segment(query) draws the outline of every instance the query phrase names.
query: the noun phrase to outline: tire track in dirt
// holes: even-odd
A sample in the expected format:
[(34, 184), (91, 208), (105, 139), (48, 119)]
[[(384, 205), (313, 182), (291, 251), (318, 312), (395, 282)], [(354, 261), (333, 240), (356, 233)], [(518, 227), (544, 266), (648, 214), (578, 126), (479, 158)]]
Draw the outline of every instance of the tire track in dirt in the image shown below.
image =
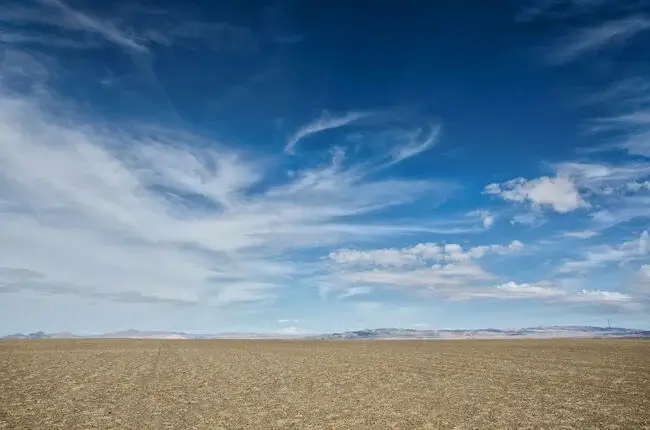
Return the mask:
[[(151, 373), (147, 379), (149, 379), (145, 386), (145, 395), (142, 400), (146, 400), (146, 396), (151, 395), (152, 399), (151, 406), (152, 410), (150, 411), (152, 418), (152, 426), (155, 430), (160, 428), (160, 410), (157, 399), (158, 395), (159, 379), (159, 372), (161, 357), (163, 349), (163, 342), (159, 340), (158, 342), (157, 351), (154, 360)], [(145, 417), (145, 414), (141, 415)]]

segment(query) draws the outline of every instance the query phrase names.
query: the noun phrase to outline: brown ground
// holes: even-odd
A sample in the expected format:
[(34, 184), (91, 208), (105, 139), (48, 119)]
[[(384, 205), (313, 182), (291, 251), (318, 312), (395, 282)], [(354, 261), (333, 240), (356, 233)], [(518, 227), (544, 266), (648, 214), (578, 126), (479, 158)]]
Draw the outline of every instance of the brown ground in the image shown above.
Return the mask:
[(214, 341), (134, 340), (31, 340), (27, 341), (0, 341), (0, 428), (60, 429), (89, 428), (211, 428), (334, 428), (338, 429), (429, 428), (579, 428), (650, 429), (650, 341), (634, 340), (344, 341), (252, 341), (218, 340)]

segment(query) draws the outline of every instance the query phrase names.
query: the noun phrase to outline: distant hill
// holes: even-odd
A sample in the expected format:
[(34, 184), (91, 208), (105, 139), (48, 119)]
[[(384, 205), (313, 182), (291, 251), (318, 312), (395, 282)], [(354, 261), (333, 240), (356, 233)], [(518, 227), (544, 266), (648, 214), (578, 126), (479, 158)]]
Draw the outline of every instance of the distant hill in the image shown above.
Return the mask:
[(78, 338), (91, 339), (95, 338), (108, 339), (112, 338), (119, 339), (217, 339), (221, 338), (226, 339), (251, 339), (274, 338), (299, 338), (304, 336), (288, 334), (260, 333), (229, 333), (207, 334), (194, 334), (181, 332), (159, 331), (141, 331), (131, 329), (127, 330), (91, 335), (77, 335), (69, 332), (49, 333), (39, 332), (27, 334), (17, 333), (2, 337), (0, 339), (65, 339)]
[(371, 329), (314, 335), (283, 334), (271, 333), (237, 333), (193, 334), (181, 332), (127, 330), (94, 335), (77, 335), (68, 332), (54, 333), (37, 332), (28, 334), (18, 333), (2, 337), (1, 339), (53, 339), (76, 338), (109, 338), (132, 339), (492, 339), (515, 338), (636, 338), (650, 338), (650, 330), (644, 330), (621, 328), (611, 328), (588, 326), (545, 326), (516, 329), (455, 329), (425, 330), (390, 328)]
[(44, 332), (40, 331), (39, 332), (29, 333), (31, 334), (26, 334), (18, 333), (9, 335), (2, 338), (3, 339), (37, 339), (48, 338), (52, 336)]
[(573, 338), (577, 337), (585, 338), (622, 337), (650, 337), (650, 331), (621, 328), (608, 328), (589, 326), (547, 326), (543, 327), (534, 327), (518, 329), (458, 329), (436, 330), (426, 330), (383, 328), (327, 334), (316, 337), (320, 339), (451, 339), (464, 339), (468, 338), (485, 339), (510, 338)]

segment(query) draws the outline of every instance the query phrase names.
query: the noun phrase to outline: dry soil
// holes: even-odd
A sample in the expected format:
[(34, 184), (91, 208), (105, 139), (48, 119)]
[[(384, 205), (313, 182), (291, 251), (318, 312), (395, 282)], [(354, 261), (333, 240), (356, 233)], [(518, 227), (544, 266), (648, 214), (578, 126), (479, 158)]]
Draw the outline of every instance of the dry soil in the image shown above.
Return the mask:
[(54, 429), (109, 428), (153, 429), (226, 428), (331, 428), (335, 429), (498, 428), (523, 428), (637, 429), (650, 428), (650, 341), (644, 340), (334, 341), (159, 340), (0, 340), (0, 428)]

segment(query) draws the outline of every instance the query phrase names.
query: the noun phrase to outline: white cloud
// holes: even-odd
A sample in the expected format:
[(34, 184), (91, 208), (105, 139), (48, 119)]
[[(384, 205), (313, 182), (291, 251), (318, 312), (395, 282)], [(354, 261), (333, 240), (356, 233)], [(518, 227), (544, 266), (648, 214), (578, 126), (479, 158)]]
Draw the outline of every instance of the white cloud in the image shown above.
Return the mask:
[(330, 253), (329, 258), (333, 261), (339, 264), (361, 264), (365, 263), (373, 265), (388, 266), (401, 266), (412, 265), (418, 261), (418, 256), (412, 253), (404, 254), (398, 250), (386, 249), (367, 252), (351, 250), (338, 251)]
[[(362, 250), (340, 249), (329, 254), (328, 267), (337, 267), (326, 274), (318, 258), (329, 246), (338, 248), (357, 242), (361, 248), (372, 241), (406, 233), (462, 233), (487, 230), (494, 225), (496, 214), (485, 210), (462, 213), (453, 221), (394, 219), (389, 223), (370, 223), (363, 216), (424, 198), (438, 203), (451, 191), (447, 184), (428, 180), (391, 179), (385, 170), (379, 179), (372, 174), (430, 149), (439, 141), (441, 126), (427, 118), (418, 125), (399, 117), (394, 123), (374, 113), (354, 112), (335, 117), (324, 113), (319, 119), (298, 129), (287, 139), (285, 151), (290, 152), (312, 134), (352, 124), (381, 128), (368, 141), (382, 135), (389, 144), (381, 146), (382, 157), (355, 164), (339, 149), (328, 163), (298, 169), (289, 179), (279, 179), (271, 164), (253, 154), (176, 130), (119, 126), (88, 119), (49, 89), (26, 96), (17, 93), (4, 79), (0, 79), (0, 232), (0, 292), (10, 294), (74, 295), (84, 299), (186, 306), (201, 304), (220, 306), (274, 300), (282, 287), (324, 278), (342, 298), (367, 295), (383, 287), (445, 298), (557, 298), (566, 301), (626, 301), (620, 293), (592, 291), (568, 292), (549, 283), (511, 283), (482, 266), (487, 257), (517, 252), (525, 246), (520, 242), (472, 247), (426, 242), (409, 247)], [(41, 0), (46, 7), (37, 14), (27, 9), (0, 10), (0, 22), (21, 25), (37, 22), (62, 35), (24, 33), (20, 28), (3, 36), (6, 43), (82, 48), (114, 44), (129, 51), (145, 53), (154, 45), (171, 45), (183, 40), (230, 35), (252, 48), (256, 43), (250, 31), (221, 24), (189, 23), (177, 27), (130, 30), (120, 18), (104, 19), (72, 8), (59, 0)], [(642, 177), (648, 167), (567, 163), (556, 166), (558, 176), (487, 185), (486, 191), (504, 199), (564, 213), (589, 206), (577, 190), (597, 191), (619, 183), (630, 193), (647, 189)], [(14, 63), (16, 51), (6, 56), (0, 78), (5, 78), (10, 67), (28, 79), (37, 72), (40, 85), (56, 74), (46, 65), (24, 55), (34, 68)], [(647, 117), (638, 113), (617, 120), (632, 125), (647, 124)], [(295, 332), (297, 319), (276, 320)], [(568, 232), (578, 238), (586, 232)]]
[(632, 297), (624, 293), (607, 291), (593, 290), (573, 290), (562, 288), (549, 281), (545, 281), (533, 284), (509, 282), (469, 293), (473, 297), (497, 298), (502, 299), (538, 299), (578, 303), (602, 303), (625, 304), (634, 302)]
[(564, 291), (545, 284), (518, 284), (514, 282), (509, 282), (504, 284), (498, 285), (492, 289), (487, 291), (486, 294), (493, 294), (494, 297), (511, 298), (552, 298), (561, 296), (566, 294)]
[(459, 244), (443, 244), (425, 243), (402, 249), (381, 249), (365, 251), (343, 250), (331, 253), (329, 257), (333, 263), (330, 281), (333, 290), (346, 290), (359, 287), (388, 288), (420, 295), (435, 292), (441, 295), (450, 294), (450, 291), (474, 285), (475, 283), (493, 280), (495, 276), (482, 269), (475, 261), (490, 253), (503, 254), (516, 251), (524, 245), (516, 241), (507, 246), (495, 245), (475, 247), (465, 250)]
[(421, 243), (412, 247), (399, 249), (395, 248), (377, 249), (368, 251), (350, 250), (342, 250), (334, 251), (329, 254), (329, 259), (336, 264), (387, 267), (401, 267), (414, 266), (432, 262), (444, 262), (465, 261), (475, 258), (480, 258), (490, 253), (503, 255), (521, 250), (525, 245), (516, 240), (507, 245), (493, 245), (472, 247), (465, 251), (461, 245), (452, 244)]
[(340, 278), (348, 282), (389, 286), (399, 289), (410, 289), (414, 291), (423, 288), (442, 291), (447, 290), (451, 287), (460, 287), (472, 284), (479, 281), (488, 281), (496, 278), (473, 262), (467, 262), (456, 262), (444, 264), (437, 264), (427, 267), (403, 270), (381, 269), (366, 270), (349, 272), (349, 271), (342, 272)]
[[(550, 165), (557, 175), (551, 177), (545, 176), (531, 180), (517, 178), (500, 184), (496, 183), (485, 186), (485, 193), (497, 196), (506, 201), (530, 204), (532, 210), (514, 215), (512, 223), (535, 225), (543, 221), (542, 209), (549, 208), (556, 212), (567, 213), (581, 208), (590, 209), (597, 207), (598, 211), (589, 214), (595, 222), (590, 228), (597, 231), (619, 223), (650, 214), (650, 200), (642, 194), (646, 189), (646, 179), (650, 174), (650, 163), (641, 162), (616, 164), (580, 162), (563, 162)], [(587, 202), (585, 196), (594, 199), (595, 205)]]
[(524, 245), (518, 241), (514, 241), (508, 245), (495, 245), (477, 246), (465, 249), (459, 244), (439, 244), (425, 243), (406, 248), (378, 249), (366, 251), (341, 250), (330, 254), (330, 259), (333, 263), (331, 278), (331, 284), (336, 286), (333, 290), (343, 291), (340, 296), (346, 296), (348, 291), (367, 287), (382, 288), (404, 292), (426, 298), (438, 298), (457, 300), (499, 299), (503, 300), (518, 299), (541, 300), (561, 303), (604, 304), (630, 308), (638, 305), (631, 296), (618, 292), (572, 288), (570, 280), (564, 279), (557, 281), (548, 280), (535, 283), (519, 283), (512, 281), (497, 283), (502, 277), (489, 272), (479, 264), (480, 259), (489, 254), (508, 254), (523, 249)]
[(475, 210), (477, 211), (472, 211), (467, 214), (467, 216), (476, 216), (480, 218), (483, 225), (484, 229), (490, 229), (494, 224), (496, 220), (497, 216), (492, 212), (488, 210)]
[(11, 91), (0, 82), (0, 231), (0, 260), (4, 267), (36, 274), (29, 282), (0, 277), (0, 292), (16, 294), (27, 291), (127, 302), (221, 305), (270, 300), (278, 294), (277, 290), (312, 274), (316, 263), (304, 251), (354, 240), (362, 242), (424, 229), (416, 223), (403, 224), (394, 218), (391, 224), (377, 224), (360, 221), (363, 215), (425, 197), (442, 201), (449, 189), (439, 182), (392, 179), (368, 179), (372, 166), (360, 165), (343, 166), (344, 153), (339, 153), (326, 165), (300, 169), (289, 181), (268, 183), (270, 164), (223, 144), (173, 130), (121, 126), (90, 121), (48, 91), (23, 96)]
[(590, 52), (597, 51), (617, 43), (621, 43), (626, 41), (637, 34), (650, 28), (650, 20), (644, 16), (638, 15), (605, 22), (596, 26), (578, 29), (557, 44), (549, 59), (552, 62), (557, 64), (566, 63), (576, 59)]
[(537, 210), (527, 212), (519, 213), (513, 215), (509, 223), (512, 225), (520, 224), (530, 226), (538, 226), (546, 222), (546, 220), (541, 212)]
[(488, 229), (492, 227), (494, 224), (496, 218), (494, 215), (488, 214), (483, 217), (483, 224), (484, 228)]
[(598, 236), (600, 233), (594, 231), (588, 230), (582, 230), (584, 231), (579, 231), (565, 232), (563, 235), (566, 237), (570, 237), (582, 239), (587, 239)]
[[(552, 60), (558, 63), (565, 63), (602, 50), (607, 46), (618, 45), (622, 46), (636, 36), (650, 28), (650, 20), (646, 14), (647, 2), (622, 2), (611, 0), (540, 0), (531, 8), (526, 9), (523, 15), (530, 19), (545, 18), (555, 19), (562, 18), (574, 19), (582, 14), (590, 14), (593, 24), (583, 28), (569, 27), (566, 36), (551, 53)], [(612, 163), (576, 162), (557, 163), (552, 166), (558, 177), (566, 177), (573, 183), (583, 201), (588, 200), (597, 211), (590, 214), (594, 224), (589, 226), (591, 230), (598, 231), (639, 218), (646, 218), (650, 212), (650, 201), (645, 194), (650, 189), (646, 185), (650, 178), (650, 164), (636, 156), (636, 160)], [(584, 105), (606, 112), (588, 123), (588, 130), (601, 139), (589, 148), (580, 148), (580, 152), (587, 154), (605, 151), (626, 151), (632, 155), (650, 156), (650, 81), (630, 62), (623, 60), (627, 76), (620, 76), (593, 94), (585, 97)]]
[(371, 286), (402, 290), (417, 294), (428, 294), (434, 291), (442, 295), (455, 295), (451, 291), (472, 287), (475, 283), (489, 281), (497, 278), (475, 262), (489, 254), (501, 255), (520, 251), (524, 246), (520, 241), (514, 241), (507, 245), (494, 245), (478, 246), (465, 249), (459, 244), (422, 243), (411, 247), (396, 249), (378, 249), (365, 251), (351, 250), (341, 250), (330, 253), (329, 257), (333, 265), (331, 283), (338, 290)]
[(524, 244), (518, 240), (514, 240), (509, 244), (505, 246), (499, 245), (480, 246), (474, 247), (469, 249), (467, 253), (470, 257), (476, 258), (480, 258), (489, 253), (494, 253), (500, 255), (502, 255), (520, 251), (524, 248)]
[(617, 224), (628, 222), (636, 218), (650, 217), (650, 199), (647, 193), (649, 189), (647, 179), (650, 174), (650, 163), (636, 162), (638, 163), (622, 163), (618, 165), (606, 164), (571, 163), (561, 163), (554, 166), (562, 174), (570, 176), (575, 183), (585, 192), (599, 199), (599, 210), (590, 214), (594, 224), (591, 229), (602, 230)]
[(372, 114), (369, 112), (350, 112), (340, 116), (333, 116), (327, 112), (323, 112), (320, 117), (304, 125), (294, 132), (287, 140), (284, 150), (288, 153), (293, 153), (297, 144), (302, 140), (314, 134), (333, 129), (342, 127), (359, 120), (367, 117)]
[(612, 291), (588, 290), (580, 290), (574, 295), (567, 296), (567, 301), (571, 302), (586, 303), (612, 303), (610, 304), (627, 303), (633, 304), (633, 298), (629, 295), (624, 293)]
[(383, 269), (350, 273), (346, 273), (340, 278), (342, 282), (352, 282), (382, 286), (390, 289), (408, 292), (426, 298), (442, 298), (452, 300), (473, 300), (488, 299), (511, 300), (539, 300), (564, 303), (601, 304), (619, 305), (623, 307), (637, 307), (638, 303), (628, 294), (612, 291), (567, 289), (552, 281), (544, 281), (537, 283), (518, 283), (511, 281), (495, 285), (488, 283), (498, 278), (472, 263), (454, 263), (446, 265), (435, 265), (431, 267), (405, 270), (387, 270)]
[(613, 291), (589, 290), (575, 290), (563, 288), (554, 282), (546, 281), (531, 284), (525, 283), (510, 282), (481, 288), (461, 289), (452, 297), (457, 300), (482, 299), (489, 298), (503, 300), (535, 300), (549, 302), (592, 306), (605, 305), (623, 310), (640, 310), (643, 306), (631, 296), (624, 293)]
[(582, 208), (589, 207), (589, 204), (581, 197), (577, 188), (573, 181), (565, 176), (549, 177), (546, 176), (531, 180), (527, 180), (523, 178), (514, 179), (501, 184), (494, 183), (490, 184), (485, 187), (485, 193), (498, 196), (504, 200), (522, 203), (529, 203), (535, 208), (551, 207), (554, 211), (561, 213), (567, 213)]
[(641, 259), (646, 259), (650, 250), (650, 242), (648, 238), (648, 231), (643, 231), (638, 239), (628, 241), (616, 246), (610, 245), (600, 245), (592, 247), (584, 252), (581, 259), (566, 262), (557, 269), (561, 273), (585, 273), (592, 270), (604, 267), (611, 263), (623, 264)]

